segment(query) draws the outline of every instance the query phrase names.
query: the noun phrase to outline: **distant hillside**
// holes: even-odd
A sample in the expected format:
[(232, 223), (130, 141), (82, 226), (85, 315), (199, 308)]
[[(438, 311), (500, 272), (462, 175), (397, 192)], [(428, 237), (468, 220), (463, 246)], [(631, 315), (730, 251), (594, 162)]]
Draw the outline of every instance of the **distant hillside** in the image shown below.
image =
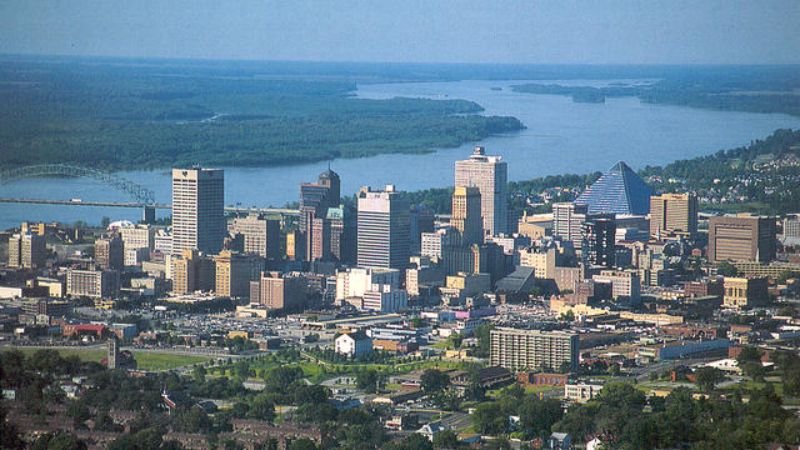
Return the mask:
[(696, 192), (707, 209), (738, 210), (780, 214), (800, 211), (800, 130), (777, 130), (770, 136), (744, 147), (718, 152), (712, 155), (674, 162), (663, 167), (647, 167), (639, 173), (655, 188), (666, 192), (689, 190)]

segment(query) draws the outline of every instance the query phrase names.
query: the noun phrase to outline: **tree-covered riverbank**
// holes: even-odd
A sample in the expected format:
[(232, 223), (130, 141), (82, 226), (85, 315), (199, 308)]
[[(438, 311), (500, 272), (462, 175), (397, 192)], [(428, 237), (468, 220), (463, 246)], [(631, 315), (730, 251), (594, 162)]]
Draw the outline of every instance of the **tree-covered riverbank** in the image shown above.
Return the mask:
[(386, 153), (422, 153), (484, 139), (488, 136), (521, 130), (525, 127), (514, 117), (481, 116), (482, 106), (466, 100), (433, 100), (410, 98), (379, 100), (358, 99), (351, 96), (357, 85), (344, 76), (325, 79), (286, 75), (279, 79), (263, 77), (257, 73), (197, 65), (122, 66), (104, 63), (34, 61), (0, 61), (0, 166), (17, 166), (41, 163), (70, 163), (114, 170), (152, 169), (192, 164), (231, 166), (254, 166), (295, 164), (339, 158), (354, 158)]

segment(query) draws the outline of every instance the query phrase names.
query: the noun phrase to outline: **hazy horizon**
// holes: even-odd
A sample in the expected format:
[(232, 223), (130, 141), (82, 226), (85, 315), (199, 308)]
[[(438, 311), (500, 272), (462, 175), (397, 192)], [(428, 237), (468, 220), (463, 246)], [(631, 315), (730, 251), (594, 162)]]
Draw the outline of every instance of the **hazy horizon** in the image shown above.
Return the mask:
[(0, 54), (17, 55), (305, 62), (497, 64), (530, 65), (776, 65), (800, 63), (800, 33), (795, 29), (800, 20), (800, 2), (789, 0), (750, 2), (741, 0), (679, 1), (632, 1), (570, 2), (505, 0), (489, 3), (452, 0), (429, 2), (418, 0), (396, 3), (349, 0), (341, 2), (300, 1), (246, 1), (234, 4), (183, 0), (164, 2), (146, 0), (119, 4), (97, 0), (65, 2), (57, 0), (26, 1), (0, 0)]

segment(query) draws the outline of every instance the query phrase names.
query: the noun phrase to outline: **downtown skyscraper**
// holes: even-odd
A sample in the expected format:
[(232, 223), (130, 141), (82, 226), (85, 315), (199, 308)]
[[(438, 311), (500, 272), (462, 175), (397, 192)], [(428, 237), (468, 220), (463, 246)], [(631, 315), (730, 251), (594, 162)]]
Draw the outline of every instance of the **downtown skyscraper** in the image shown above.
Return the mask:
[(469, 246), (470, 245), (483, 243), (483, 224), (481, 214), (481, 197), (478, 188), (474, 187), (455, 186), (452, 197), (451, 218), (450, 224), (460, 233), (461, 245)]
[(216, 254), (221, 250), (226, 231), (226, 222), (224, 212), (224, 171), (220, 169), (205, 169), (197, 167), (187, 169), (172, 169), (172, 198), (173, 254), (177, 255), (186, 250), (196, 249), (207, 254)]
[(507, 200), (508, 196), (507, 165), (500, 156), (486, 156), (484, 147), (477, 146), (469, 159), (455, 162), (455, 186), (477, 187), (479, 191), (481, 200), (481, 215), (483, 219), (483, 228), (485, 233), (494, 236), (508, 231), (508, 209)]
[(698, 204), (697, 197), (690, 193), (666, 193), (658, 196), (650, 196), (650, 235), (654, 237), (665, 237), (673, 234), (682, 235), (693, 239), (697, 235), (698, 215)]
[(376, 191), (364, 186), (358, 194), (357, 233), (357, 263), (359, 267), (368, 268), (391, 268), (404, 269), (409, 263), (410, 222), (409, 217), (409, 203), (395, 189), (394, 185), (387, 185), (384, 191)]

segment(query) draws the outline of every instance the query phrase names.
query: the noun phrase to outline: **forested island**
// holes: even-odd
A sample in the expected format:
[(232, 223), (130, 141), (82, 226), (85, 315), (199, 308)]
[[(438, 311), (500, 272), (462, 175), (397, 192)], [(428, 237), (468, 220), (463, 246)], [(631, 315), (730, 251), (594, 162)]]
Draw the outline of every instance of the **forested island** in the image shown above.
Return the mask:
[(575, 86), (547, 83), (529, 83), (511, 86), (513, 91), (524, 93), (572, 96), (573, 101), (599, 103), (604, 102), (607, 97), (638, 97), (642, 102), (675, 105), (719, 110), (753, 112), (758, 113), (781, 113), (800, 116), (800, 78), (796, 76), (798, 68), (793, 66), (769, 66), (749, 68), (743, 67), (726, 71), (720, 68), (708, 68), (704, 70), (679, 72), (668, 70), (654, 82), (634, 84), (612, 83), (603, 87)]
[(161, 168), (198, 163), (206, 165), (245, 166), (296, 164), (338, 158), (353, 158), (386, 153), (420, 153), (480, 140), (489, 136), (524, 129), (520, 121), (512, 117), (483, 116), (481, 106), (471, 101), (398, 98), (383, 100), (358, 99), (351, 96), (357, 85), (346, 76), (316, 77), (286, 73), (274, 78), (225, 66), (181, 65), (116, 64), (33, 60), (0, 62), (0, 166), (10, 167), (41, 163), (72, 163), (112, 170)]

